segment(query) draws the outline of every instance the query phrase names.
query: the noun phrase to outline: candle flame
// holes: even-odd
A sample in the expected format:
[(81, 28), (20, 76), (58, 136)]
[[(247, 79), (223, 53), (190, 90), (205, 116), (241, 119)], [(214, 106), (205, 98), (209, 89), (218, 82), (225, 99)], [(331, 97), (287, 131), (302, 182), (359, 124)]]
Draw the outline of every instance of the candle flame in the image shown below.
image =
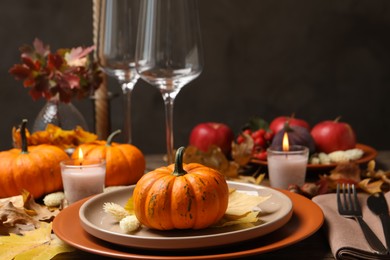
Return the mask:
[(83, 163), (83, 156), (84, 158), (83, 153), (81, 148), (79, 148), (78, 153), (78, 159), (80, 167), (81, 170), (81, 166)]
[(284, 152), (285, 151), (289, 151), (289, 144), (288, 135), (286, 131), (283, 136), (282, 147)]
[(83, 159), (83, 153), (81, 147), (78, 152), (78, 159), (82, 161)]

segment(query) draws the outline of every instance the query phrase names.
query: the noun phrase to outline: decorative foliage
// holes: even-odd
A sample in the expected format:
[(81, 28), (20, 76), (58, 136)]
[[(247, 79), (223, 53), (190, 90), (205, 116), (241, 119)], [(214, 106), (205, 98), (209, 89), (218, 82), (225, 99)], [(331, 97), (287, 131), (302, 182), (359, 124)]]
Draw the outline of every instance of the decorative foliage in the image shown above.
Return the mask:
[(84, 48), (80, 47), (69, 49), (60, 49), (53, 53), (50, 50), (49, 45), (45, 45), (42, 41), (36, 38), (33, 42), (33, 46), (25, 45), (20, 48), (21, 54), (21, 63), (13, 66), (9, 71), (17, 80), (23, 80), (24, 87), (29, 88), (30, 94), (34, 100), (41, 98), (49, 99), (56, 98), (63, 102), (68, 103), (74, 97), (83, 98), (91, 95), (100, 85), (102, 81), (101, 72), (96, 62), (92, 61), (89, 55), (94, 49), (94, 46)]
[(66, 244), (58, 238), (51, 236), (51, 224), (42, 222), (39, 228), (28, 231), (24, 231), (21, 235), (19, 235), (12, 233), (8, 236), (0, 236), (0, 242), (2, 249), (0, 252), (0, 259), (32, 259), (39, 260), (50, 259), (57, 255), (62, 253), (75, 251), (74, 249)]
[(22, 195), (0, 200), (0, 235), (8, 235), (12, 233), (15, 234), (22, 235), (26, 230), (30, 230), (38, 228), (42, 225), (43, 222), (51, 222), (54, 218), (59, 212), (59, 209), (49, 210), (46, 206), (36, 203), (33, 196), (27, 191), (23, 189)]
[[(27, 128), (26, 131), (27, 144), (36, 146), (42, 144), (54, 145), (62, 149), (74, 148), (81, 144), (86, 143), (92, 142), (97, 140), (97, 135), (84, 130), (78, 125), (74, 130), (64, 130), (59, 127), (49, 123), (44, 131), (38, 131), (30, 134)], [(22, 144), (21, 136), (20, 131), (20, 127), (14, 127), (12, 131), (13, 145), (16, 148), (21, 148)]]

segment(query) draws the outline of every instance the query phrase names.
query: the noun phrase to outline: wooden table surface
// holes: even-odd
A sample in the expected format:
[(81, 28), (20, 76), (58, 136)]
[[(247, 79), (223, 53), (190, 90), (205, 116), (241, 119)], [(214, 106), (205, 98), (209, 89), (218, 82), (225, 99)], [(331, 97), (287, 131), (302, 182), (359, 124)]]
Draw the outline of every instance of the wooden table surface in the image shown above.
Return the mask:
[[(332, 254), (326, 237), (322, 228), (309, 237), (297, 243), (278, 250), (254, 256), (243, 258), (244, 259), (306, 259), (327, 260), (334, 259)], [(74, 252), (58, 255), (53, 259), (111, 259), (104, 257), (95, 255), (78, 250)], [(376, 159), (377, 163), (377, 168), (385, 170), (390, 169), (390, 151), (380, 151)], [(153, 169), (162, 165), (163, 165), (162, 158), (160, 155), (152, 155), (146, 157), (147, 161), (147, 169)]]

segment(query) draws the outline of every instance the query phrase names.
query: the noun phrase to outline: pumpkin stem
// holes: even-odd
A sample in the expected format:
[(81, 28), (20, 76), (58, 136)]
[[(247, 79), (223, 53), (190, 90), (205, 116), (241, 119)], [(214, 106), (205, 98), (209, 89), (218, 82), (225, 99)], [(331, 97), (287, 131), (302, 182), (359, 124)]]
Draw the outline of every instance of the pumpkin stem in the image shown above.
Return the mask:
[(111, 146), (112, 141), (114, 137), (120, 133), (121, 133), (121, 130), (119, 129), (115, 131), (109, 135), (106, 142), (106, 146)]
[(20, 129), (21, 139), (21, 153), (28, 153), (28, 146), (27, 142), (26, 131), (27, 119), (23, 119), (22, 122)]
[(173, 171), (172, 175), (179, 176), (185, 175), (187, 173), (183, 168), (183, 158), (185, 147), (180, 147), (177, 151), (176, 153), (175, 160), (174, 173)]

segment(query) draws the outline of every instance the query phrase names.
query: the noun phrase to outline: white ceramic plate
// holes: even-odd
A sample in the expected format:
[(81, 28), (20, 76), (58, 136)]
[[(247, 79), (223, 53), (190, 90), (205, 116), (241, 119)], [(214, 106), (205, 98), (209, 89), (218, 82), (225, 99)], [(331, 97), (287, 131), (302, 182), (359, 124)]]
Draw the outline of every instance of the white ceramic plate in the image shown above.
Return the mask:
[(256, 185), (233, 182), (228, 182), (229, 188), (259, 194), (259, 196), (264, 196), (271, 195), (271, 197), (258, 206), (263, 210), (270, 213), (261, 216), (262, 223), (249, 227), (239, 227), (235, 226), (223, 228), (209, 228), (201, 230), (183, 230), (161, 231), (154, 230), (143, 227), (135, 233), (127, 234), (122, 231), (114, 218), (103, 210), (103, 204), (107, 202), (113, 202), (123, 206), (132, 195), (134, 185), (98, 195), (85, 202), (81, 207), (79, 213), (81, 224), (85, 231), (96, 237), (109, 242), (125, 246), (150, 249), (188, 249), (209, 247), (229, 244), (247, 240), (267, 234), (285, 225), (290, 219), (292, 215), (292, 203), (289, 197), (276, 190), (262, 186)]

